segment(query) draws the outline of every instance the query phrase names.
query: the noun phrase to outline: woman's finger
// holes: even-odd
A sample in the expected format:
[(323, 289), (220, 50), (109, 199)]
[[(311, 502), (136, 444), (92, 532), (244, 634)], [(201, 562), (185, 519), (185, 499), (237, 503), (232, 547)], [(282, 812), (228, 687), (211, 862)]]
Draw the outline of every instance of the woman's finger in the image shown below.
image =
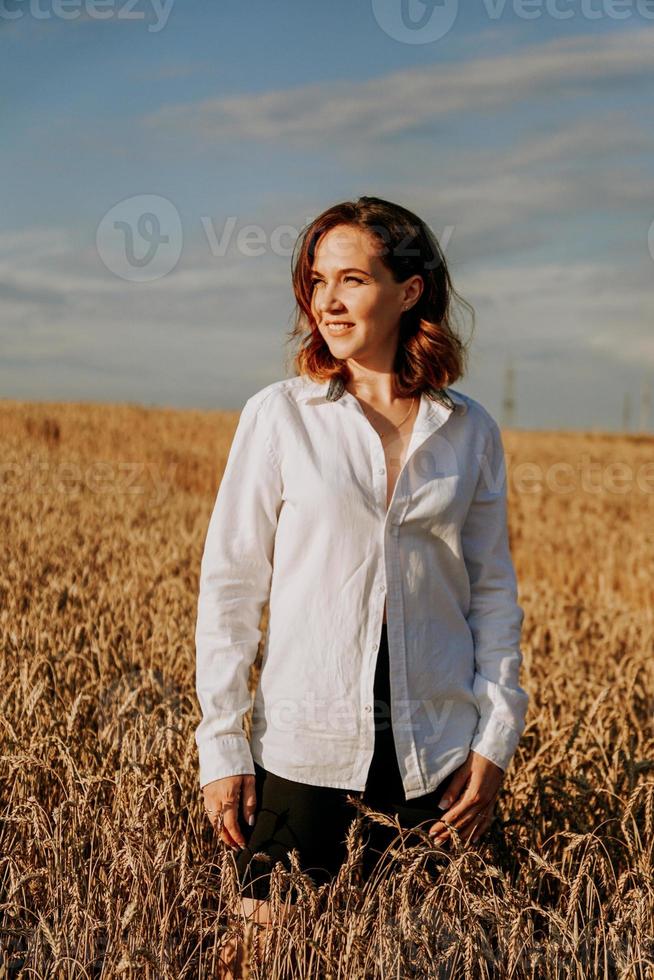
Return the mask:
[(219, 838), (228, 845), (234, 847), (240, 847), (229, 831), (229, 826), (225, 821), (226, 808), (234, 805), (227, 803), (221, 808), (205, 807), (205, 812), (214, 830), (218, 832)]
[(230, 844), (240, 849), (245, 846), (245, 841), (241, 830), (238, 823), (238, 808), (239, 800), (223, 803), (223, 828), (227, 833), (229, 839), (222, 837)]
[(471, 839), (472, 843), (476, 843), (488, 830), (493, 822), (494, 816), (493, 809), (485, 812), (474, 829), (471, 835)]
[(236, 846), (230, 835), (226, 829), (222, 817), (223, 810), (209, 807), (205, 807), (204, 811), (209, 818), (209, 822), (218, 835), (221, 840), (233, 847)]
[(243, 777), (242, 792), (242, 808), (244, 821), (250, 826), (254, 825), (256, 817), (256, 809), (257, 801), (255, 775), (247, 775)]
[(479, 836), (487, 831), (494, 818), (494, 813), (496, 802), (495, 798), (487, 807), (482, 810), (472, 826), (467, 828), (467, 839), (471, 839), (476, 840), (475, 834)]
[[(460, 835), (473, 822), (478, 820), (483, 812), (494, 806), (495, 800), (488, 802), (473, 802), (471, 798), (463, 799), (459, 804), (441, 818), (429, 832), (437, 843), (447, 839), (451, 836), (449, 829), (453, 826)], [(441, 822), (445, 826), (440, 826)]]

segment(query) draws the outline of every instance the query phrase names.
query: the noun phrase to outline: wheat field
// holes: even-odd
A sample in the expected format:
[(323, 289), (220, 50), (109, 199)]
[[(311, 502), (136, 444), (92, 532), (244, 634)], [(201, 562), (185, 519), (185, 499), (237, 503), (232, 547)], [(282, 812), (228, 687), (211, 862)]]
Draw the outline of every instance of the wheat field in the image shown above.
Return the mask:
[(2, 653), (0, 698), (2, 815), (0, 834), (0, 977), (215, 978), (221, 944), (236, 933), (247, 948), (244, 976), (360, 978), (654, 978), (654, 628), (652, 579), (654, 548), (654, 437), (624, 434), (505, 431), (511, 540), (524, 612), (522, 681), (531, 698), (525, 733), (503, 783), (495, 823), (478, 847), (456, 842), (437, 851), (426, 839), (410, 847), (400, 833), (374, 879), (362, 887), (356, 874), (363, 825), (384, 816), (362, 808), (349, 834), (350, 856), (336, 881), (318, 889), (295, 862), (290, 873), (277, 866), (273, 880), (273, 912), (277, 916), (279, 890), (291, 874), (300, 895), (296, 917), (261, 933), (235, 918), (237, 891), (232, 855), (207, 823), (198, 786), (194, 729), (200, 717), (194, 690), (194, 632), (199, 566), (207, 523), (238, 415), (108, 404), (0, 402), (2, 473), (0, 500), (4, 553), (0, 570)]

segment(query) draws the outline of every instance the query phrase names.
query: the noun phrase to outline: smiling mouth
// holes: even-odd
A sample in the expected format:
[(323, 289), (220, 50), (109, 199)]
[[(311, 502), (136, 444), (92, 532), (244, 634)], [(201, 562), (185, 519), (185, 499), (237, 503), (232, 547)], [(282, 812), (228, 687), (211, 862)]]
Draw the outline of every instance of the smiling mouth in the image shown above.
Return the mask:
[(329, 333), (336, 336), (344, 334), (353, 328), (354, 324), (347, 322), (331, 322), (326, 324)]

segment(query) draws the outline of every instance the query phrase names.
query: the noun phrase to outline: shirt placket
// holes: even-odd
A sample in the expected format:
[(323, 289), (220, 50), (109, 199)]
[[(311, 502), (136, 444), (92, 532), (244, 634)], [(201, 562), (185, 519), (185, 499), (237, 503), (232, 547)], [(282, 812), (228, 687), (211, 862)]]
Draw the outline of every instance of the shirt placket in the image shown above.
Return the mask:
[[(415, 740), (405, 711), (401, 726), (398, 722), (398, 700), (410, 707), (405, 636), (405, 612), (402, 600), (402, 572), (400, 556), (400, 529), (410, 502), (400, 496), (401, 482), (412, 457), (432, 429), (431, 425), (423, 429), (429, 406), (423, 396), (405, 460), (397, 479), (388, 512), (386, 507), (387, 485), (387, 465), (381, 441), (354, 396), (345, 396), (344, 406), (359, 412), (369, 429), (368, 435), (374, 494), (378, 505), (382, 535), (382, 550), (381, 571), (373, 585), (372, 594), (376, 600), (375, 611), (369, 618), (371, 632), (368, 639), (370, 658), (367, 676), (362, 671), (362, 682), (367, 686), (360, 694), (364, 713), (369, 719), (367, 752), (371, 760), (374, 752), (375, 735), (373, 710), (375, 669), (380, 644), (384, 599), (387, 607), (387, 632), (391, 697), (391, 723), (398, 761), (402, 758), (407, 772), (400, 771), (406, 793), (426, 793), (426, 785), (420, 768)], [(368, 697), (371, 690), (373, 701)]]
[[(409, 686), (407, 672), (407, 654), (405, 640), (405, 612), (402, 596), (401, 536), (400, 529), (410, 501), (394, 493), (384, 526), (384, 561), (387, 584), (386, 604), (387, 608), (387, 631), (391, 701), (391, 724), (398, 762), (403, 759), (407, 772), (400, 771), (406, 792), (424, 791), (425, 787), (420, 769), (416, 747), (411, 728), (407, 721), (407, 711), (398, 711), (399, 702), (409, 705)], [(397, 491), (404, 471), (404, 467), (398, 478)], [(407, 454), (406, 464), (411, 456), (411, 445)], [(402, 720), (402, 724), (398, 724), (398, 715)]]
[[(369, 641), (369, 670), (365, 679), (366, 689), (362, 693), (364, 714), (368, 716), (369, 751), (374, 751), (375, 732), (374, 727), (374, 680), (378, 653), (380, 644), (384, 605), (387, 589), (382, 548), (382, 559), (372, 587), (372, 594), (374, 598), (374, 607), (369, 618), (370, 628)], [(387, 480), (387, 468), (383, 448), (379, 439), (371, 428), (369, 436), (370, 455), (374, 494), (381, 516), (381, 522), (383, 523), (386, 506)]]
[[(380, 440), (364, 415), (364, 420), (370, 428), (369, 441), (374, 493), (378, 508), (382, 530), (382, 553), (380, 567), (371, 592), (375, 599), (374, 612), (369, 619), (371, 632), (369, 638), (369, 670), (365, 679), (366, 691), (362, 692), (364, 714), (370, 718), (368, 725), (368, 752), (373, 756), (375, 739), (374, 698), (374, 680), (380, 644), (384, 602), (387, 608), (387, 635), (389, 654), (389, 671), (391, 695), (391, 725), (398, 759), (403, 758), (407, 766), (407, 779), (402, 772), (405, 791), (425, 790), (420, 770), (415, 743), (405, 719), (403, 728), (397, 724), (397, 697), (408, 701), (408, 680), (406, 670), (407, 661), (405, 644), (404, 611), (401, 594), (400, 529), (407, 503), (398, 493), (403, 472), (412, 454), (416, 438), (412, 438), (404, 465), (398, 477), (387, 513), (387, 466), (384, 451)], [(398, 660), (403, 672), (398, 676)], [(367, 692), (373, 692), (371, 701)]]

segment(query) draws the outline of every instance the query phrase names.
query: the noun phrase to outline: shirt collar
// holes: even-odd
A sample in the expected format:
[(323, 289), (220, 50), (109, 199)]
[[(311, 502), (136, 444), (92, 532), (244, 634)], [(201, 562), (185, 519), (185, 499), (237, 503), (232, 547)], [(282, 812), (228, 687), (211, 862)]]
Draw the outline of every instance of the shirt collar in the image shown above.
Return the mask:
[[(305, 385), (296, 398), (301, 401), (305, 401), (311, 398), (316, 398), (320, 401), (337, 402), (342, 396), (346, 390), (342, 379), (335, 376), (325, 382), (315, 382), (308, 378), (304, 379)], [(464, 415), (467, 410), (467, 403), (462, 395), (450, 388), (443, 387), (439, 388), (430, 386), (423, 390), (432, 402), (436, 402), (451, 411), (456, 410)]]

